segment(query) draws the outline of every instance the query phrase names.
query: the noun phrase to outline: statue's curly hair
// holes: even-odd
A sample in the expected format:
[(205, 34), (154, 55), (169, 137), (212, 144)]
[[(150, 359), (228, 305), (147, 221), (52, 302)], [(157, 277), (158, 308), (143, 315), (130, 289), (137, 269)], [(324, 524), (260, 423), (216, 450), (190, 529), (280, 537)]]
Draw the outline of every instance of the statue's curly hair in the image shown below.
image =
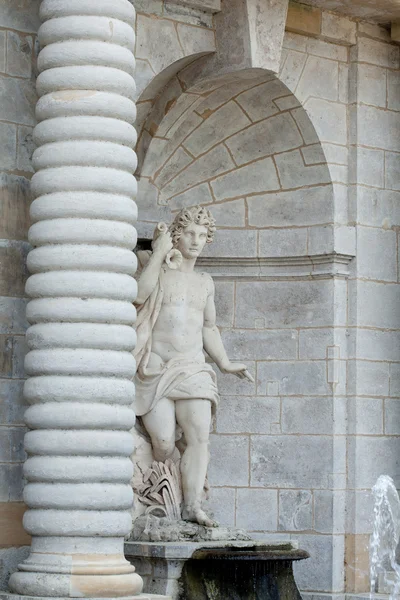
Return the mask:
[(216, 229), (215, 220), (209, 210), (204, 207), (197, 205), (197, 206), (182, 209), (176, 216), (173, 222), (169, 227), (169, 231), (171, 235), (174, 246), (176, 246), (183, 231), (187, 227), (192, 223), (193, 223), (207, 227), (207, 243), (212, 243)]

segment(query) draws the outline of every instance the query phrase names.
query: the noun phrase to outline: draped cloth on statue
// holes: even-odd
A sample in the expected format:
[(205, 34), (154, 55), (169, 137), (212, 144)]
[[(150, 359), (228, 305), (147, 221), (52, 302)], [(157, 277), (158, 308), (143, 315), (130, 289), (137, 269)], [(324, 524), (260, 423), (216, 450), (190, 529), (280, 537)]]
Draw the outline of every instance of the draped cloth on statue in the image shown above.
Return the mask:
[[(164, 295), (163, 280), (166, 267), (162, 267), (159, 279), (152, 293), (144, 304), (138, 306), (138, 314), (136, 326), (137, 338), (137, 343), (134, 353), (137, 364), (137, 372), (134, 380), (136, 385), (136, 395), (133, 407), (137, 416), (145, 415), (155, 406), (160, 399), (166, 397), (172, 400), (207, 399), (212, 403), (214, 410), (218, 403), (218, 393), (215, 374), (211, 366), (205, 362), (205, 358), (202, 351), (194, 358), (183, 359), (176, 358), (164, 363), (160, 357), (152, 352), (152, 331), (160, 312)], [(143, 269), (150, 257), (150, 252), (138, 252), (139, 270)]]

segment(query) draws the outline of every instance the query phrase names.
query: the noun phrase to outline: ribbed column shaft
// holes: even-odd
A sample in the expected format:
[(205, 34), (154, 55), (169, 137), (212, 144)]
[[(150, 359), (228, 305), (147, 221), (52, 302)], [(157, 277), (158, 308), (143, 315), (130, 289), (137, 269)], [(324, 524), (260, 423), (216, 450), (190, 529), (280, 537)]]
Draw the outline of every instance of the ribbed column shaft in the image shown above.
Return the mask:
[(28, 255), (28, 268), (32, 274), (27, 283), (28, 309), (27, 354), (25, 396), (30, 405), (25, 416), (29, 430), (24, 441), (28, 456), (24, 470), (27, 481), (24, 496), (28, 508), (23, 525), (32, 538), (31, 554), (10, 579), (11, 590), (23, 595), (63, 597), (122, 597), (138, 595), (143, 582), (123, 556), (123, 542), (131, 527), (132, 428), (135, 416), (132, 410), (135, 364), (132, 354), (135, 342), (133, 301), (136, 295), (135, 270), (136, 219), (135, 142), (134, 66), (135, 11), (128, 0), (43, 0), (40, 10), (42, 25), (39, 31), (40, 42), (37, 115), (38, 124), (33, 134), (37, 147), (32, 160), (36, 172), (32, 180), (33, 203), (31, 209), (32, 223), (28, 238), (34, 248)]

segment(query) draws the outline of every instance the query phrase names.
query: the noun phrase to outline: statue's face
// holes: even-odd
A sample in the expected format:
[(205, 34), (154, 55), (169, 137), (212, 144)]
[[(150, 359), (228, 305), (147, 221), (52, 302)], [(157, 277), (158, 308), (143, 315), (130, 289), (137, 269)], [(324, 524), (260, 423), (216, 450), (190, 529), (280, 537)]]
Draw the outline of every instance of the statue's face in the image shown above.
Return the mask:
[(193, 223), (192, 223), (184, 229), (177, 243), (176, 247), (182, 254), (184, 258), (190, 259), (197, 258), (201, 253), (207, 241), (207, 227)]

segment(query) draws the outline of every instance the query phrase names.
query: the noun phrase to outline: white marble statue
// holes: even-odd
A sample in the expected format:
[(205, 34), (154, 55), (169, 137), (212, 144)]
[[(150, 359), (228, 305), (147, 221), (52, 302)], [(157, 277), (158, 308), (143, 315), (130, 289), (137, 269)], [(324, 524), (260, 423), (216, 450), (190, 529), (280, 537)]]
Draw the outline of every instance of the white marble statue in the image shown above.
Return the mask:
[(211, 213), (204, 207), (198, 206), (180, 211), (170, 227), (160, 223), (156, 229), (152, 247), (153, 252), (139, 252), (138, 293), (136, 303), (138, 310), (137, 332), (138, 341), (135, 353), (137, 364), (135, 409), (150, 437), (155, 461), (179, 460), (176, 442), (177, 425), (183, 430), (186, 446), (180, 463), (184, 503), (182, 514), (183, 519), (207, 526), (217, 525), (205, 514), (201, 507), (209, 457), (208, 446), (212, 412), (218, 404), (218, 393), (214, 371), (206, 361), (204, 351), (209, 355), (223, 373), (231, 373), (241, 378), (253, 380), (245, 365), (231, 362), (226, 354), (216, 322), (213, 279), (208, 274), (195, 271), (195, 264), (206, 243), (212, 243), (216, 227)]

